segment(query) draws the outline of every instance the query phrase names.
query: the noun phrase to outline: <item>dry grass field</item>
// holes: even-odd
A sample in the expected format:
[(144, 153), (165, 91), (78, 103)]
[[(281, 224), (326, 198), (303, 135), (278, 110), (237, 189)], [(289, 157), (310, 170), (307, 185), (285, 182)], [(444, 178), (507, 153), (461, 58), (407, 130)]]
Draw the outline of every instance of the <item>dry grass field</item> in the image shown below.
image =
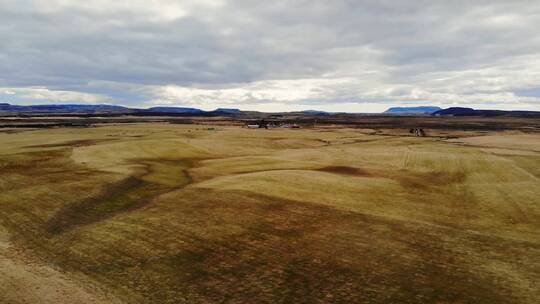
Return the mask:
[(540, 298), (540, 134), (513, 131), (471, 133), (448, 140), (436, 137), (414, 137), (398, 134), (380, 134), (367, 129), (338, 128), (254, 130), (223, 126), (213, 129), (200, 125), (150, 124), (121, 124), (87, 128), (7, 129), (0, 132), (0, 303), (426, 303), (537, 303)]

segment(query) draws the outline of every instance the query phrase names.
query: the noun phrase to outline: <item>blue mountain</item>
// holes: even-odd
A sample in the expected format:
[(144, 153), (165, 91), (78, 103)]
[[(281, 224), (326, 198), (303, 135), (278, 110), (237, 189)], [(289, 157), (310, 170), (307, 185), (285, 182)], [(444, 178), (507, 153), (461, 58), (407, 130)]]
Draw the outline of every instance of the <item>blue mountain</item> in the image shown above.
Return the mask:
[(478, 114), (476, 110), (472, 108), (460, 107), (451, 107), (446, 109), (442, 109), (432, 113), (434, 115), (449, 115), (466, 116)]
[(219, 108), (213, 111), (214, 112), (229, 114), (236, 114), (241, 112), (241, 110), (234, 108)]
[(195, 113), (193, 114), (200, 113), (204, 113), (205, 111), (196, 108), (180, 107), (153, 107), (143, 111), (162, 113)]
[(115, 105), (97, 104), (61, 104), (39, 105), (30, 105), (26, 106), (20, 105), (13, 105), (6, 103), (0, 103), (0, 111), (15, 112), (23, 112), (46, 113), (100, 113), (104, 112), (113, 113), (127, 113), (132, 111), (131, 109), (124, 107)]
[(540, 112), (536, 111), (516, 111), (494, 110), (477, 110), (472, 108), (460, 107), (451, 107), (446, 109), (445, 109), (434, 112), (432, 115), (439, 116), (508, 116), (525, 117), (523, 116), (532, 117), (540, 117)]
[(324, 111), (316, 110), (306, 110), (298, 112), (299, 113), (311, 115), (322, 116), (329, 115), (330, 113)]
[(419, 114), (428, 115), (440, 110), (442, 109), (440, 107), (432, 106), (418, 106), (414, 107), (391, 107), (383, 113), (388, 114)]

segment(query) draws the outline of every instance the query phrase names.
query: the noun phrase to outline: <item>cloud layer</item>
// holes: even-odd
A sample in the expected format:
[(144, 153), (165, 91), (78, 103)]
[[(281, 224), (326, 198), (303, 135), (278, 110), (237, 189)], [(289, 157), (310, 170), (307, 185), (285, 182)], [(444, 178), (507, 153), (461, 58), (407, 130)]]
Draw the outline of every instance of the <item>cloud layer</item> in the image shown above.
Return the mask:
[(191, 105), (209, 109), (222, 106), (273, 111), (315, 108), (329, 110), (362, 112), (379, 111), (388, 106), (401, 104), (466, 105), (485, 108), (522, 109), (540, 110), (540, 1), (419, 1), (299, 0), (293, 1), (209, 0), (174, 1), (170, 0), (95, 1), (57, 0), (0, 0), (0, 101), (18, 103), (57, 103), (61, 102), (112, 103), (134, 106), (175, 105)]

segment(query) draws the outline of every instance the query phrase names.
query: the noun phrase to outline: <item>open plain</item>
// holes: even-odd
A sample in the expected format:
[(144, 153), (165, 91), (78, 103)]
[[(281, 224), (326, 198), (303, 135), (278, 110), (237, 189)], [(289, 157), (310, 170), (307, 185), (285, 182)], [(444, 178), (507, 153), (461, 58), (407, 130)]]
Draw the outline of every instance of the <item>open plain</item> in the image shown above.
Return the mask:
[(0, 303), (532, 303), (538, 303), (540, 289), (540, 133), (517, 130), (436, 130), (435, 136), (413, 137), (405, 129), (379, 130), (330, 125), (299, 129), (247, 129), (236, 126), (208, 126), (192, 124), (130, 123), (98, 125), (86, 128), (0, 129)]

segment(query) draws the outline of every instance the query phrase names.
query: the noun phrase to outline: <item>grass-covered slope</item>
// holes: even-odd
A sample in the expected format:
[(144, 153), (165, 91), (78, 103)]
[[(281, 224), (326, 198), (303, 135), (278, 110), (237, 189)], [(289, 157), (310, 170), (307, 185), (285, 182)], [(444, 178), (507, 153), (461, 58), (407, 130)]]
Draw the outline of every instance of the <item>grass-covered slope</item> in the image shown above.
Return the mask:
[[(40, 264), (62, 272), (90, 294), (104, 294), (126, 303), (319, 303), (535, 303), (540, 295), (538, 283), (540, 272), (540, 171), (539, 136), (531, 135), (496, 134), (447, 142), (429, 138), (369, 135), (353, 129), (253, 130), (229, 127), (211, 131), (199, 125), (117, 125), (82, 129), (31, 130), (13, 134), (0, 134), (0, 223), (11, 249), (0, 249), (0, 261), (19, 261), (23, 252), (38, 259)], [(22, 281), (1, 290), (0, 300), (12, 300)], [(69, 293), (72, 288), (58, 277), (58, 285)], [(514, 137), (524, 144), (509, 146), (508, 141)], [(34, 276), (38, 286), (41, 279), (38, 271)]]

